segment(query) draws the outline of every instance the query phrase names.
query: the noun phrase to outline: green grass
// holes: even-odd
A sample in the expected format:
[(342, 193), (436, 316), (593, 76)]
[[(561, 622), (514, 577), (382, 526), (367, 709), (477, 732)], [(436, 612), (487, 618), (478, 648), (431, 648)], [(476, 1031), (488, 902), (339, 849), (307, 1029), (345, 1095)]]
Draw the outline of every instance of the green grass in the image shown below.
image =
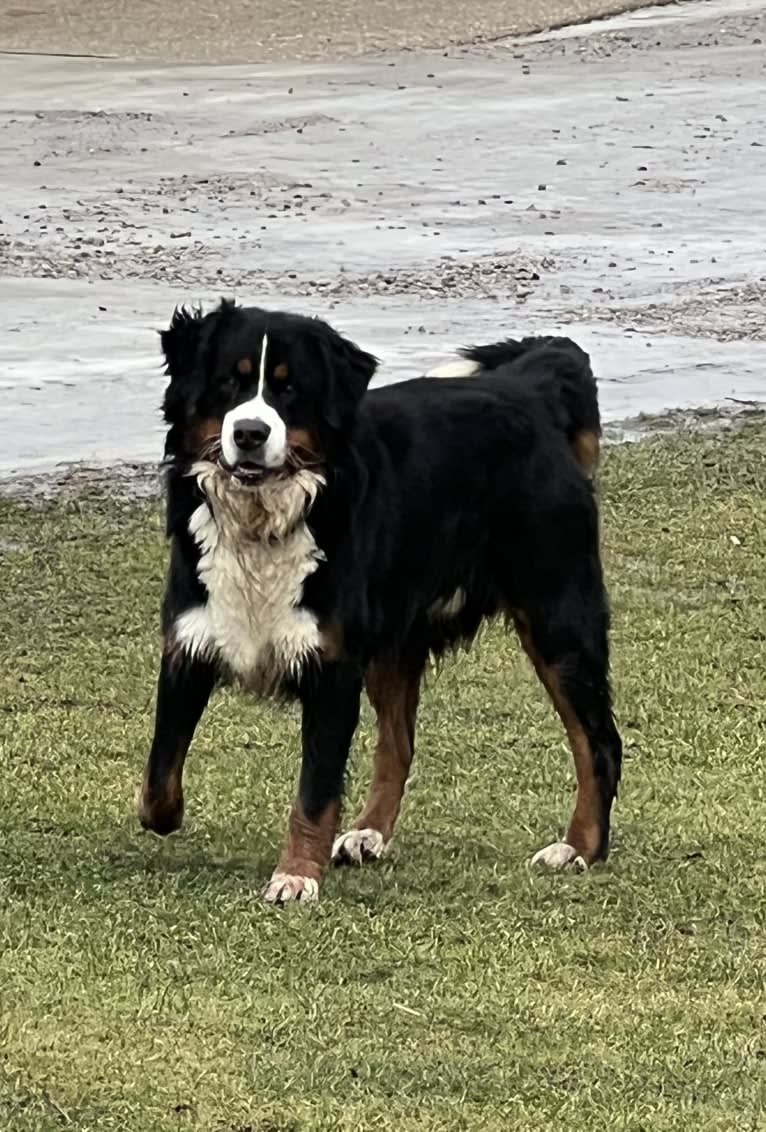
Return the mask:
[[(573, 773), (560, 728), (513, 639), (491, 629), (473, 653), (447, 665), (424, 696), (415, 771), (390, 859), (378, 866), (331, 874), (315, 909), (268, 910), (258, 899), (281, 842), (297, 769), (298, 715), (219, 694), (198, 735), (187, 773), (187, 825), (167, 842), (139, 832), (131, 804), (150, 736), (164, 548), (157, 505), (80, 497), (43, 505), (0, 503), (2, 618), (0, 667), (0, 1129), (261, 1132), (309, 1129), (740, 1130), (766, 1128), (766, 852), (766, 425), (756, 423), (734, 433), (666, 437), (608, 450), (601, 475), (605, 553), (614, 609), (614, 679), (627, 756), (610, 863), (584, 876), (530, 875), (524, 861), (562, 826), (572, 801)], [(350, 807), (358, 805), (369, 772), (370, 712), (358, 736)]]

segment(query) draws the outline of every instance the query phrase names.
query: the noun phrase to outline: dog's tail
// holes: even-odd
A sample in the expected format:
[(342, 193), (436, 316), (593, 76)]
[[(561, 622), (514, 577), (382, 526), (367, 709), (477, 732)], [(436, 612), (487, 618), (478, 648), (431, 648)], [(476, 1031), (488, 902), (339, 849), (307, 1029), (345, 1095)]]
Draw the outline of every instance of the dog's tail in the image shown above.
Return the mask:
[(593, 375), (588, 354), (568, 337), (531, 337), (519, 341), (511, 339), (488, 345), (467, 347), (460, 350), (458, 358), (431, 371), (427, 376), (438, 378), (458, 378), (506, 370), (509, 378), (532, 382), (546, 395), (557, 419), (567, 434), (577, 460), (588, 474), (593, 474), (599, 459), (601, 430), (596, 381)]

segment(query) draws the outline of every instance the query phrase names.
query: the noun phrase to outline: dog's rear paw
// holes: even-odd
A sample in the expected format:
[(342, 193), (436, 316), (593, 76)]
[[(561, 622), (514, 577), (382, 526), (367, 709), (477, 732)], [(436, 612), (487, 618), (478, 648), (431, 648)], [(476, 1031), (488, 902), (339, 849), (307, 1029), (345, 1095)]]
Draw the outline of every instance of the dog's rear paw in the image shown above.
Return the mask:
[(275, 872), (263, 893), (263, 898), (266, 903), (281, 906), (290, 903), (307, 903), (317, 901), (319, 894), (319, 885), (316, 879), (304, 876)]
[(529, 868), (547, 868), (553, 870), (568, 870), (582, 872), (587, 871), (588, 865), (583, 856), (572, 846), (565, 841), (556, 841), (535, 853), (529, 863)]
[(369, 861), (380, 859), (386, 850), (386, 843), (381, 832), (371, 828), (349, 830), (336, 838), (332, 848), (332, 860), (335, 865), (350, 864), (360, 865)]

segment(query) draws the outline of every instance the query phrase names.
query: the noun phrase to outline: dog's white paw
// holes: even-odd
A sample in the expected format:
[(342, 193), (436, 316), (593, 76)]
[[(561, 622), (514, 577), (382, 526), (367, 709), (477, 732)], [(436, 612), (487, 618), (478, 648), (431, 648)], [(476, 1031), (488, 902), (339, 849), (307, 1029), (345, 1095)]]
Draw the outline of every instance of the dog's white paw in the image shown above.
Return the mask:
[(588, 865), (584, 858), (570, 845), (565, 841), (556, 841), (535, 853), (528, 864), (530, 868), (542, 867), (554, 870), (571, 870), (581, 872), (587, 871)]
[(319, 887), (317, 879), (297, 875), (275, 872), (263, 893), (263, 899), (267, 903), (281, 906), (290, 903), (307, 903), (317, 901), (319, 894)]
[(353, 864), (360, 865), (367, 861), (376, 860), (382, 857), (386, 849), (386, 843), (381, 832), (371, 828), (353, 829), (340, 835), (336, 838), (332, 848), (332, 860), (334, 864)]

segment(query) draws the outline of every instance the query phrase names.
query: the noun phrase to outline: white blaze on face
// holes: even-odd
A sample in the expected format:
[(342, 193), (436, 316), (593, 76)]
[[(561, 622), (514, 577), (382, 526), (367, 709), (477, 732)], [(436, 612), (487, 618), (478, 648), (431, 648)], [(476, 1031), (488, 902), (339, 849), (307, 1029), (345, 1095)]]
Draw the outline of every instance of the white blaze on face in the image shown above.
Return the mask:
[[(264, 397), (266, 357), (268, 344), (268, 335), (264, 333), (262, 341), (257, 392), (255, 397), (238, 405), (227, 413), (223, 420), (221, 439), (224, 461), (230, 467), (234, 467), (243, 460), (269, 468), (280, 467), (284, 462), (287, 452), (287, 433), (285, 423), (273, 407), (267, 404)], [(234, 441), (234, 432), (241, 421), (260, 421), (270, 429), (269, 435), (262, 446), (255, 454), (242, 452)]]

